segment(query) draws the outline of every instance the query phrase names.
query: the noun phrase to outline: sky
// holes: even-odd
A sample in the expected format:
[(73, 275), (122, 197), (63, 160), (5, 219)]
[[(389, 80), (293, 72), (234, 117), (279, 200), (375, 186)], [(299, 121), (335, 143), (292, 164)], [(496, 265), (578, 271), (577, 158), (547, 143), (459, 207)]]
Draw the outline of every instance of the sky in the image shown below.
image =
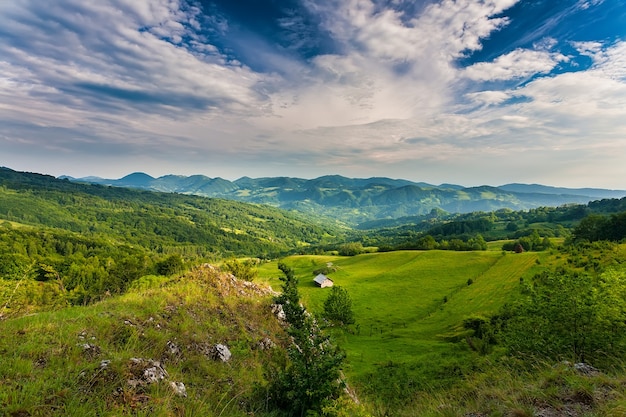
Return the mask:
[(469, 186), (522, 182), (560, 186), (626, 189), (626, 0), (86, 0), (0, 0), (0, 165), (16, 170), (61, 175), (118, 178), (137, 170), (154, 176), (199, 174), (233, 180), (242, 177), (286, 176), (308, 178), (332, 174), (361, 178), (376, 176)]

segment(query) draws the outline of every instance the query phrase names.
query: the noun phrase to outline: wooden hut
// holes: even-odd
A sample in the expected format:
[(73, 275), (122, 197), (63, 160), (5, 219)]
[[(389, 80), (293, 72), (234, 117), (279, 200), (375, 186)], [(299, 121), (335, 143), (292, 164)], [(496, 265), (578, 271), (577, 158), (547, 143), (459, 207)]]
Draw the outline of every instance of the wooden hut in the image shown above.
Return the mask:
[(321, 288), (330, 287), (332, 287), (334, 283), (333, 282), (332, 280), (323, 274), (319, 273), (314, 279), (315, 284)]

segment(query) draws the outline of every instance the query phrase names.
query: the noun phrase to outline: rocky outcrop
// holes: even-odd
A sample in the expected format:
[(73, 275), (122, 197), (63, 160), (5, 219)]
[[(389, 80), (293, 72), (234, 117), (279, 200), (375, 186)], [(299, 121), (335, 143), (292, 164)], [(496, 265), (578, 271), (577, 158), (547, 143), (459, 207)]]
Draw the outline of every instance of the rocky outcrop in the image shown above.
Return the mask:
[(279, 295), (269, 287), (236, 278), (233, 274), (223, 272), (216, 266), (209, 264), (203, 264), (185, 275), (186, 278), (199, 279), (214, 288), (217, 293), (223, 296), (257, 297), (274, 296)]

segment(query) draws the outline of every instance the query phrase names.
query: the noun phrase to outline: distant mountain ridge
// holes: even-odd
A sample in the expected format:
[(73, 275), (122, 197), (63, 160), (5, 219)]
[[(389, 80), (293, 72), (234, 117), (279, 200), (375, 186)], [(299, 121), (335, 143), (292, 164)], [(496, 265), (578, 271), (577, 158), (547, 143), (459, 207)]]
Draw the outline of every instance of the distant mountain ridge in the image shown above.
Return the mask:
[(392, 219), (400, 217), (425, 214), (434, 209), (440, 209), (452, 213), (464, 213), (476, 211), (492, 211), (502, 209), (523, 210), (546, 206), (558, 206), (566, 204), (584, 204), (594, 200), (608, 198), (620, 198), (626, 196), (626, 191), (591, 188), (570, 189), (534, 184), (507, 184), (497, 187), (489, 186), (467, 187), (451, 184), (433, 185), (428, 183), (382, 177), (362, 178), (349, 178), (338, 175), (329, 175), (311, 179), (288, 177), (269, 177), (255, 178), (243, 177), (232, 182), (219, 177), (167, 175), (156, 178), (141, 172), (136, 172), (119, 179), (105, 179), (94, 177), (77, 178), (63, 177), (72, 181), (173, 193), (189, 194), (270, 205), (284, 209), (329, 216), (353, 224), (379, 219)]
[(624, 196), (625, 191), (621, 190), (612, 190), (592, 188), (573, 188), (555, 187), (536, 184), (527, 184), (513, 183), (511, 184), (507, 184), (497, 187), (503, 190), (508, 191), (522, 193), (532, 193), (555, 194), (578, 195), (599, 198), (620, 198)]

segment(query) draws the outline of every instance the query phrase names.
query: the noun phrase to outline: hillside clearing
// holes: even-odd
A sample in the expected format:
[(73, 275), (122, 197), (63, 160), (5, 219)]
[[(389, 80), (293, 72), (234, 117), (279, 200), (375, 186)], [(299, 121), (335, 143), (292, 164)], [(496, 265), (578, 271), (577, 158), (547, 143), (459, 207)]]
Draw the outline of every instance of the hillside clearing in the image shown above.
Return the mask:
[[(538, 253), (505, 254), (498, 252), (399, 251), (386, 253), (366, 254), (352, 257), (314, 256), (293, 256), (283, 260), (296, 271), (305, 303), (313, 312), (320, 313), (328, 292), (315, 287), (312, 281), (314, 270), (331, 263), (337, 270), (329, 275), (335, 283), (347, 289), (352, 299), (356, 325), (349, 331), (334, 331), (348, 355), (348, 376), (362, 381), (388, 364), (403, 364), (415, 371), (416, 378), (426, 363), (434, 369), (451, 359), (458, 360), (473, 355), (464, 342), (458, 343), (465, 331), (461, 322), (470, 315), (495, 313), (513, 295), (521, 277), (537, 266)], [(263, 264), (259, 271), (259, 276), (274, 287), (278, 285), (276, 263)]]

